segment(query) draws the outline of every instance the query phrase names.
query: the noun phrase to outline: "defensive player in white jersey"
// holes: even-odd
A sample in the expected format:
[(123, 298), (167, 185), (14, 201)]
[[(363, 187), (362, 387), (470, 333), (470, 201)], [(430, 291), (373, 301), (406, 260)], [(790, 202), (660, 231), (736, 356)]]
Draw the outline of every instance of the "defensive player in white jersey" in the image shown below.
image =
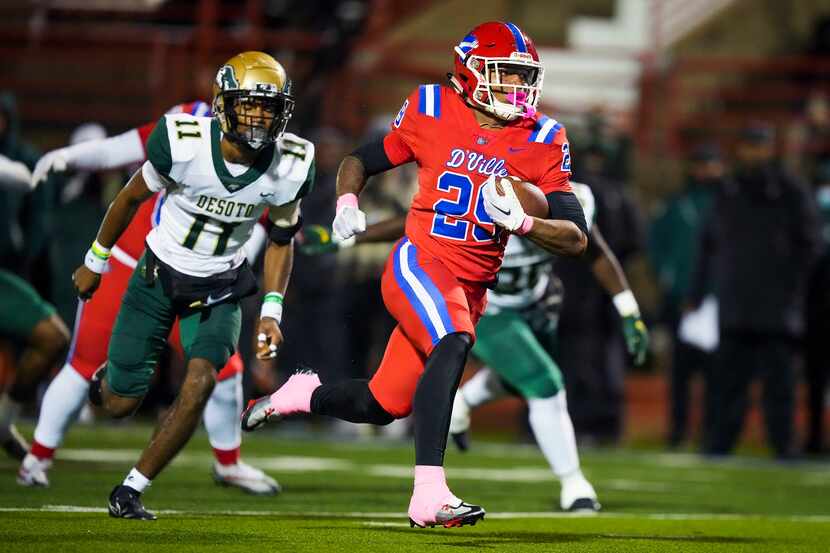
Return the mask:
[[(488, 291), (488, 309), (476, 328), (478, 338), (471, 353), (485, 365), (458, 390), (455, 397), (449, 431), (459, 448), (466, 449), (471, 410), (491, 401), (513, 394), (525, 399), (528, 405), (530, 426), (543, 453), (561, 484), (560, 507), (568, 511), (598, 511), (600, 507), (595, 490), (581, 472), (576, 440), (568, 410), (563, 375), (549, 351), (555, 336), (563, 288), (554, 273), (555, 263), (552, 256), (521, 237), (511, 236), (507, 244), (498, 282), (493, 290)], [(595, 205), (593, 194), (587, 185), (571, 181), (571, 185), (583, 208), (590, 236), (590, 243), (586, 257), (596, 278), (611, 296), (620, 316), (627, 347), (637, 365), (644, 363), (648, 347), (648, 332), (641, 318), (638, 305), (617, 258), (607, 245), (594, 221)]]
[[(92, 300), (79, 303), (68, 354), (64, 366), (51, 381), (45, 392), (31, 445), (18, 470), (17, 482), (24, 486), (49, 486), (48, 474), (57, 450), (87, 399), (89, 383), (97, 369), (105, 362), (111, 333), (133, 270), (144, 249), (146, 236), (159, 220), (159, 211), (166, 198), (163, 190), (143, 203), (113, 248), (107, 271)], [(271, 477), (240, 459), (241, 433), (238, 422), (243, 400), (242, 389), (243, 361), (237, 352), (217, 375), (217, 382), (204, 411), (203, 422), (215, 459), (212, 472), (213, 479), (220, 485), (237, 487), (253, 494), (270, 495), (280, 492), (279, 484)], [(67, 171), (92, 172), (139, 165), (146, 160), (146, 144), (157, 123), (158, 119), (113, 137), (79, 142), (47, 153), (38, 161), (32, 174), (32, 188), (51, 174)], [(266, 245), (269, 222), (264, 214), (245, 247), (249, 263), (253, 264)], [(200, 100), (174, 106), (167, 113), (187, 113), (191, 115), (210, 115), (210, 105)], [(182, 351), (177, 325), (168, 340), (169, 346), (180, 356)], [(2, 407), (0, 407), (0, 445), (2, 441)]]
[(152, 520), (156, 516), (145, 510), (139, 496), (189, 439), (215, 383), (215, 373), (235, 350), (240, 330), (240, 299), (255, 292), (257, 286), (242, 247), (266, 206), (273, 225), (265, 257), (264, 282), (267, 289), (257, 330), (257, 357), (273, 358), (282, 340), (279, 324), (293, 257), (293, 236), (301, 225), (299, 201), (312, 188), (314, 172), (314, 147), (309, 141), (283, 132), (294, 108), (291, 85), (280, 63), (260, 51), (236, 55), (219, 69), (214, 87), (213, 118), (180, 114), (163, 116), (147, 142), (148, 160), (115, 198), (84, 261), (72, 277), (82, 300), (94, 294), (113, 244), (124, 230), (141, 202), (163, 188), (167, 193), (158, 225), (147, 235), (147, 248), (132, 276), (114, 327), (108, 353), (108, 362), (90, 387), (90, 396), (116, 418), (134, 413), (148, 389), (149, 379), (176, 316), (180, 321), (181, 338), (187, 360), (187, 373), (176, 401), (130, 473), (109, 495), (109, 514), (114, 517)]

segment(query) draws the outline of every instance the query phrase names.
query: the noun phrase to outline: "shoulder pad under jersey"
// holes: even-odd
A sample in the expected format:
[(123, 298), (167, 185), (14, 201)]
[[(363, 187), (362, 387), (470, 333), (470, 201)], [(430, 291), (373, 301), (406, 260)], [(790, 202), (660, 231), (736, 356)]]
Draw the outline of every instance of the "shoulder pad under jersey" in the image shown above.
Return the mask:
[(528, 139), (529, 142), (537, 143), (552, 144), (563, 125), (554, 119), (544, 115), (540, 114), (536, 121), (532, 131)]
[(211, 134), (211, 118), (201, 117), (183, 113), (165, 115), (167, 133), (170, 144), (170, 150), (173, 163), (190, 161), (195, 157), (200, 148), (210, 148)]
[(275, 155), (279, 155), (278, 162), (269, 170), (276, 181), (276, 189), (274, 205), (283, 205), (303, 197), (309, 193), (313, 187), (315, 175), (315, 148), (313, 143), (292, 133), (284, 133), (278, 141)]

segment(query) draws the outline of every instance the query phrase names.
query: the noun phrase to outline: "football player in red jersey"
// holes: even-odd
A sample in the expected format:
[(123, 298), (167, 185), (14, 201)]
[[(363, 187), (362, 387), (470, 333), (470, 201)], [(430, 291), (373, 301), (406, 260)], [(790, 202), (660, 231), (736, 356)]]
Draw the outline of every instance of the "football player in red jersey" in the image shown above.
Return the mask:
[[(382, 279), (382, 293), (387, 308), (398, 323), (389, 340), (382, 363), (371, 380), (349, 380), (322, 384), (314, 372), (298, 372), (273, 394), (252, 402), (243, 414), (243, 429), (250, 430), (281, 416), (311, 412), (363, 423), (385, 424), (414, 412), (416, 461), (414, 490), (408, 510), (412, 526), (473, 524), (486, 514), (480, 506), (468, 504), (451, 493), (445, 481), (443, 462), (453, 397), (475, 336), (474, 326), (485, 308), (486, 289), (494, 283), (509, 232), (523, 235), (555, 255), (580, 256), (587, 246), (587, 229), (582, 209), (569, 184), (570, 154), (564, 126), (536, 111), (542, 87), (543, 69), (532, 41), (513, 23), (487, 22), (473, 29), (456, 48), (455, 67), (448, 86), (422, 85), (408, 97), (383, 140), (363, 145), (340, 163), (337, 186), (338, 198), (333, 230), (336, 240), (351, 240), (366, 229), (366, 215), (358, 208), (358, 196), (369, 176), (412, 161), (419, 165), (419, 188), (408, 214), (405, 237), (394, 246)], [(535, 183), (547, 197), (551, 212), (547, 219), (526, 216), (513, 191), (508, 176)], [(503, 194), (496, 191), (499, 180)]]
[[(79, 303), (70, 351), (65, 364), (50, 384), (44, 397), (31, 448), (19, 468), (17, 482), (25, 486), (48, 486), (48, 471), (57, 448), (86, 400), (90, 380), (97, 369), (106, 359), (110, 336), (129, 278), (144, 249), (144, 238), (158, 221), (159, 210), (165, 199), (164, 193), (158, 193), (139, 207), (139, 211), (112, 250), (110, 267), (97, 294), (89, 301)], [(260, 470), (240, 460), (240, 436), (237, 417), (242, 405), (242, 361), (237, 352), (217, 376), (217, 384), (205, 409), (204, 420), (216, 461), (213, 470), (214, 479), (220, 484), (234, 486), (254, 494), (273, 494), (279, 491), (279, 484)], [(42, 157), (36, 165), (32, 178), (34, 186), (50, 173), (71, 170), (97, 171), (117, 168), (139, 163), (146, 159), (146, 142), (156, 125), (155, 121), (109, 138), (85, 142), (51, 151)], [(267, 233), (261, 225), (255, 228), (254, 235), (245, 246), (250, 259), (255, 258), (264, 245)], [(209, 114), (210, 106), (200, 100), (175, 106), (167, 113)], [(182, 354), (177, 325), (169, 338), (170, 345)]]

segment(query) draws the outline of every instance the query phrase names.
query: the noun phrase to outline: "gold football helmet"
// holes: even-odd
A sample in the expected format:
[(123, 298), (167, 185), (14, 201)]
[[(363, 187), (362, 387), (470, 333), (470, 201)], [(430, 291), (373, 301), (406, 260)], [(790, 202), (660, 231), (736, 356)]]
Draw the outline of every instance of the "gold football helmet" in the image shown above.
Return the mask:
[(222, 65), (217, 73), (213, 88), (213, 113), (218, 120), (222, 130), (231, 140), (256, 150), (273, 143), (281, 136), (293, 112), (295, 102), (291, 92), (292, 86), (282, 65), (269, 55), (262, 52), (248, 51), (235, 56)]

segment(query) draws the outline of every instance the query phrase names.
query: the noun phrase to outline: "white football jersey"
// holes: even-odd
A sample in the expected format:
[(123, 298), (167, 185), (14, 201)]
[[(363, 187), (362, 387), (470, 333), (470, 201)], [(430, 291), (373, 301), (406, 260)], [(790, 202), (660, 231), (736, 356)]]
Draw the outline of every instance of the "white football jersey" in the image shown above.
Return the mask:
[(237, 175), (231, 174), (221, 152), (220, 143), (222, 134), (215, 119), (184, 114), (171, 114), (162, 117), (147, 142), (147, 161), (142, 169), (147, 186), (154, 191), (166, 188), (166, 196), (161, 207), (159, 224), (147, 235), (147, 244), (159, 259), (180, 272), (194, 276), (205, 277), (238, 267), (246, 257), (242, 247), (265, 208), (270, 206), (272, 219), (289, 227), (299, 217), (299, 200), (313, 187), (314, 171), (314, 148), (313, 143), (286, 132), (274, 146), (265, 147), (252, 166)]
[[(498, 281), (495, 289), (488, 291), (488, 301), (487, 314), (494, 314), (503, 309), (522, 309), (536, 303), (546, 294), (553, 270), (554, 256), (533, 243), (528, 239), (511, 234), (506, 245), (503, 262), (498, 274)], [(571, 181), (571, 186), (583, 209), (589, 233), (595, 220), (596, 212), (594, 195), (588, 185)]]

